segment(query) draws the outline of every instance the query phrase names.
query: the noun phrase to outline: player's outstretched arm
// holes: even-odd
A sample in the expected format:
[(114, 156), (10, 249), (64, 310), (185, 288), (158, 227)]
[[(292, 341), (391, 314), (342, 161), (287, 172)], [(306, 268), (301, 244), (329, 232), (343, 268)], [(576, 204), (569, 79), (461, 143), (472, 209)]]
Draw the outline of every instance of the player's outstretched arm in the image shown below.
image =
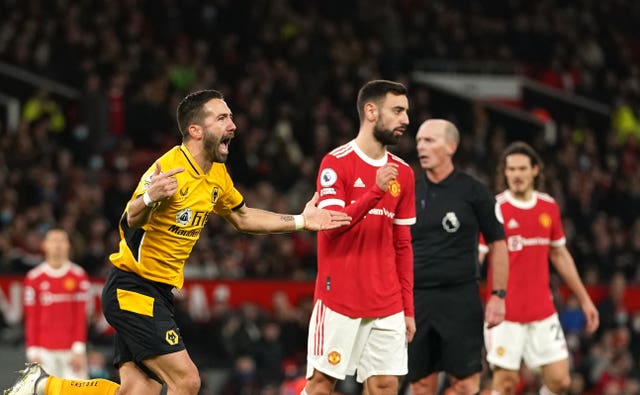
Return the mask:
[(306, 203), (303, 213), (299, 215), (283, 214), (248, 207), (245, 205), (223, 217), (238, 230), (242, 232), (262, 234), (269, 233), (283, 233), (301, 230), (311, 230), (315, 231), (333, 229), (350, 224), (352, 218), (345, 213), (336, 211), (316, 208), (316, 204), (319, 194), (315, 193), (311, 200)]
[(305, 221), (304, 225), (304, 229), (316, 231), (333, 229), (351, 224), (351, 218), (347, 213), (324, 209), (320, 209), (316, 207), (319, 196), (316, 191), (313, 196), (306, 204), (302, 214)]

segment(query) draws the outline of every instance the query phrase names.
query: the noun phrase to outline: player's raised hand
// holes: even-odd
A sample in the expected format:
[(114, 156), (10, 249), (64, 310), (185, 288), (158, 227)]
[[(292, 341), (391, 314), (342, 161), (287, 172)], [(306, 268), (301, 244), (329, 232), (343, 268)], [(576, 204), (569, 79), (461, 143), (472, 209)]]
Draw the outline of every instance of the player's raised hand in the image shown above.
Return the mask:
[(393, 179), (397, 178), (398, 174), (398, 164), (389, 162), (379, 168), (376, 172), (376, 183), (378, 187), (384, 191), (387, 191), (389, 182)]
[(337, 228), (342, 226), (349, 225), (352, 218), (345, 213), (336, 211), (321, 209), (317, 208), (316, 205), (320, 195), (316, 192), (310, 200), (306, 204), (302, 214), (305, 220), (304, 229), (316, 231), (321, 230), (325, 230)]
[(171, 196), (178, 190), (178, 183), (175, 175), (184, 171), (183, 167), (174, 168), (163, 173), (159, 162), (155, 162), (156, 166), (153, 174), (151, 178), (149, 187), (147, 191), (149, 198), (154, 202), (158, 202)]

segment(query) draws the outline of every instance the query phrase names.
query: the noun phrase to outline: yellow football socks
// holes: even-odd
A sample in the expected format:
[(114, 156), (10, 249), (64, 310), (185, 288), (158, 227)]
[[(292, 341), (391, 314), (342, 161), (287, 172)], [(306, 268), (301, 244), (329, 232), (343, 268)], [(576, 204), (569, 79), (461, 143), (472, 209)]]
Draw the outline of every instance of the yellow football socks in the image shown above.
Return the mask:
[(47, 380), (44, 395), (115, 395), (119, 387), (118, 383), (103, 379), (81, 380), (69, 380), (51, 376)]

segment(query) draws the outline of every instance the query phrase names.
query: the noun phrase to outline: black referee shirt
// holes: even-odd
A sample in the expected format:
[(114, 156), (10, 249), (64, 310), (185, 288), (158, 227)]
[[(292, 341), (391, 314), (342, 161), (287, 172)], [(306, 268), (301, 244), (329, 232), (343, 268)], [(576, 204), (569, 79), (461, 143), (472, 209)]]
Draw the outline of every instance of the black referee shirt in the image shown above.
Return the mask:
[(412, 227), (414, 258), (414, 284), (415, 289), (458, 284), (474, 281), (478, 279), (478, 266), (477, 261), (479, 232), (482, 232), (487, 243), (505, 238), (503, 226), (496, 214), (497, 207), (494, 195), (480, 181), (461, 171), (455, 169), (447, 178), (438, 183), (431, 183), (424, 174), (418, 177), (415, 190), (417, 223)]

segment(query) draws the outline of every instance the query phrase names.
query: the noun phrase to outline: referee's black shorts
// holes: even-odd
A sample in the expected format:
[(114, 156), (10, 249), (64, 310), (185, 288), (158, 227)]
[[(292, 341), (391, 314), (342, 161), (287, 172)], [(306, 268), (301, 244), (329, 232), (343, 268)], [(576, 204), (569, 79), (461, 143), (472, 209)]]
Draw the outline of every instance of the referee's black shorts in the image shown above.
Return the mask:
[(425, 289), (415, 289), (414, 294), (417, 331), (408, 349), (409, 379), (412, 383), (435, 372), (443, 371), (460, 379), (482, 371), (482, 355), (484, 315), (477, 282), (458, 285)]
[(109, 273), (102, 292), (102, 310), (108, 322), (116, 331), (115, 342), (114, 364), (117, 368), (123, 363), (129, 361), (133, 362), (152, 378), (160, 382), (159, 377), (142, 363), (143, 360), (156, 355), (162, 355), (184, 350), (185, 346), (174, 318), (174, 310), (172, 289), (171, 285), (151, 281), (129, 272), (114, 268)]

